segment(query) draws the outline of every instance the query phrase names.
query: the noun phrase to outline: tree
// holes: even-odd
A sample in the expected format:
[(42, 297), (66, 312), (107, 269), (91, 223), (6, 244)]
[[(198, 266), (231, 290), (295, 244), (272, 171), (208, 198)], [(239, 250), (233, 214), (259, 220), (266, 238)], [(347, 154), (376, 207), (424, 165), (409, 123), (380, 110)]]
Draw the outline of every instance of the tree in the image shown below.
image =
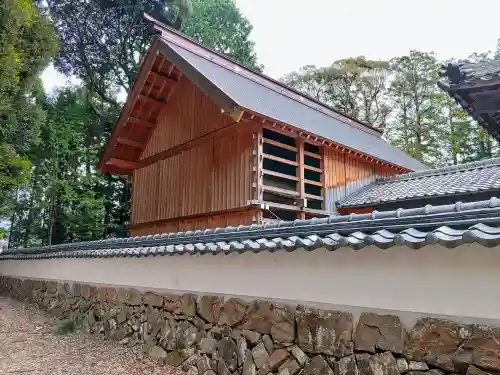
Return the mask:
[(367, 60), (363, 57), (335, 61), (330, 67), (318, 68), (312, 65), (306, 66), (299, 71), (288, 74), (282, 79), (285, 83), (324, 103), (329, 105), (342, 112), (357, 118), (379, 129), (384, 129), (390, 110), (387, 104), (387, 90), (389, 74), (389, 63), (382, 61)]
[(236, 6), (233, 0), (192, 0), (193, 8), (192, 14), (187, 20), (182, 30), (185, 34), (191, 36), (207, 47), (224, 54), (249, 67), (256, 70), (261, 71), (263, 67), (257, 64), (257, 57), (254, 51), (254, 43), (248, 39), (253, 27), (248, 20), (244, 17)]
[(436, 100), (439, 63), (433, 54), (416, 51), (411, 51), (409, 55), (395, 58), (391, 60), (391, 67), (393, 75), (389, 93), (391, 105), (393, 109), (393, 119), (388, 134), (392, 142), (404, 151), (427, 164), (432, 165), (436, 164), (439, 144), (439, 139), (435, 127), (439, 114), (439, 106)]
[(38, 98), (41, 91), (41, 86), (38, 76), (47, 65), (57, 49), (57, 37), (48, 19), (40, 14), (38, 10), (31, 0), (6, 0), (0, 7), (0, 217), (7, 215), (12, 207), (12, 193), (26, 182), (29, 174), (29, 162), (25, 154), (32, 144), (37, 141), (39, 126), (44, 118), (44, 112), (39, 105)]
[(104, 230), (104, 207), (105, 195), (100, 192), (101, 187), (106, 184), (106, 178), (95, 171), (94, 164), (101, 146), (89, 141), (89, 129), (93, 129), (92, 123), (99, 121), (98, 117), (90, 110), (86, 102), (88, 94), (84, 88), (68, 88), (45, 100), (43, 105), (48, 117), (41, 126), (40, 143), (32, 146), (28, 154), (32, 164), (32, 173), (29, 183), (18, 197), (18, 203), (12, 223), (11, 238), (11, 245), (56, 244), (64, 242), (102, 238)]
[(50, 15), (60, 36), (61, 50), (55, 60), (55, 67), (64, 74), (77, 76), (85, 82), (92, 93), (97, 94), (99, 98), (119, 111), (120, 105), (115, 95), (121, 91), (128, 92), (133, 83), (139, 67), (140, 60), (147, 50), (151, 38), (147, 26), (142, 19), (145, 12), (165, 23), (179, 29), (191, 10), (190, 0), (120, 0), (116, 1), (104, 0), (89, 1), (83, 0), (39, 0), (39, 6)]

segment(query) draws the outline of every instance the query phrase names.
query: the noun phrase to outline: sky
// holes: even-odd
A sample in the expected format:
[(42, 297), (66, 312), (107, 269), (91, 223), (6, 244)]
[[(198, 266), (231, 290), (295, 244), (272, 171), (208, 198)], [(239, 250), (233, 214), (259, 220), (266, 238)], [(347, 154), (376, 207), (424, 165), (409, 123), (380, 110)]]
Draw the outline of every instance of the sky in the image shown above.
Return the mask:
[[(365, 56), (370, 59), (385, 59), (406, 54), (413, 49), (435, 53), (439, 59), (464, 58), (474, 52), (486, 52), (495, 50), (497, 41), (500, 36), (500, 1), (494, 0), (360, 0), (235, 0), (237, 5), (254, 27), (251, 38), (254, 42), (259, 63), (263, 64), (265, 73), (275, 79), (309, 64), (320, 66), (330, 65), (333, 61), (349, 57)], [(65, 83), (66, 79), (48, 68), (42, 76), (46, 89), (50, 90)]]

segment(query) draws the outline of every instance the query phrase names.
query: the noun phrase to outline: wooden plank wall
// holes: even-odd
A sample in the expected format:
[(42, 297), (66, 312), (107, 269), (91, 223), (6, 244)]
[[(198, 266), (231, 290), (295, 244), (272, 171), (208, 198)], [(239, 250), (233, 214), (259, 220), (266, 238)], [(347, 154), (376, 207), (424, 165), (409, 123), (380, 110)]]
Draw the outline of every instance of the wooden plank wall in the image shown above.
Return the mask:
[(221, 109), (196, 86), (185, 77), (183, 75), (160, 116), (157, 126), (149, 140), (147, 145), (141, 157), (143, 159), (168, 149), (179, 145), (228, 125), (234, 121), (230, 117), (221, 113)]
[(358, 189), (370, 183), (374, 182), (376, 178), (398, 174), (397, 170), (382, 166), (373, 162), (365, 160), (337, 149), (326, 147), (324, 148), (325, 188), (325, 210), (336, 212), (335, 202), (343, 198)]
[(179, 232), (201, 229), (210, 229), (229, 226), (250, 225), (259, 222), (260, 214), (260, 209), (252, 209), (243, 211), (217, 215), (212, 215), (195, 218), (174, 221), (165, 223), (155, 224), (140, 228), (132, 228), (129, 232), (130, 236), (143, 236), (151, 234)]
[(135, 171), (132, 193), (132, 224), (203, 214), (223, 210), (245, 207), (248, 201), (252, 199), (252, 154), (253, 148), (252, 127), (243, 125), (228, 134), (217, 137), (201, 146)]

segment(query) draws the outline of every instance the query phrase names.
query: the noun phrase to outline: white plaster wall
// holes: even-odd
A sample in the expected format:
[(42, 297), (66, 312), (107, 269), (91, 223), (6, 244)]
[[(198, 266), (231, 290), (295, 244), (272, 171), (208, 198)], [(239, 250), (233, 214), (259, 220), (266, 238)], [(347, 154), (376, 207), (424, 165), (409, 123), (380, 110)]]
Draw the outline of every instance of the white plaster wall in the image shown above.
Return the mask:
[(370, 247), (357, 251), (346, 248), (331, 252), (322, 249), (311, 252), (301, 250), (289, 253), (282, 251), (274, 253), (189, 256), (191, 255), (137, 258), (97, 259), (59, 259), (11, 261), (0, 261), (0, 274), (12, 276), (82, 282), (97, 284), (135, 287), (139, 289), (157, 289), (163, 291), (221, 294), (246, 298), (262, 298), (289, 303), (303, 302), (322, 307), (349, 310), (356, 316), (362, 311), (378, 311), (383, 310), (397, 313), (410, 325), (419, 317), (433, 315), (449, 317), (459, 321), (500, 325), (500, 248), (489, 249), (475, 244), (451, 249), (444, 248), (438, 245), (425, 247), (419, 250), (412, 250), (406, 247), (394, 247), (386, 250)]

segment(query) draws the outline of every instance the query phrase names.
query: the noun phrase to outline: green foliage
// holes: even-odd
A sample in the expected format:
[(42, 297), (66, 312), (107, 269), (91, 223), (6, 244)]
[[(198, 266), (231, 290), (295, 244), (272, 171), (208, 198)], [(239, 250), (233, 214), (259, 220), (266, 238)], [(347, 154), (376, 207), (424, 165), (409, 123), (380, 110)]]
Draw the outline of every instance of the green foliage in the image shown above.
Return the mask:
[(293, 86), (312, 97), (368, 124), (379, 129), (384, 129), (388, 115), (390, 111), (386, 101), (389, 72), (389, 63), (382, 61), (367, 60), (363, 57), (358, 57), (336, 61), (330, 66), (323, 68), (318, 68), (314, 66), (307, 66), (298, 72), (293, 72), (285, 76), (283, 80), (286, 84)]
[[(430, 166), (440, 166), (490, 158), (498, 154), (499, 150), (497, 143), (477, 124), (446, 94), (440, 91), (437, 86), (439, 68), (441, 64), (432, 53), (412, 51), (407, 55), (394, 58), (387, 62), (366, 60), (362, 57), (337, 61), (327, 67), (306, 66), (298, 72), (289, 73), (283, 78), (284, 82), (344, 113), (348, 114), (384, 131), (386, 138), (399, 148)], [(471, 61), (487, 58), (488, 54), (474, 54), (470, 57)]]
[(77, 76), (85, 82), (88, 88), (102, 100), (111, 105), (117, 110), (121, 107), (116, 98), (120, 90), (128, 91), (132, 85), (139, 67), (140, 59), (147, 51), (151, 38), (148, 28), (142, 19), (145, 12), (150, 14), (159, 20), (176, 28), (180, 28), (184, 20), (191, 11), (190, 0), (124, 0), (112, 1), (102, 0), (96, 1), (76, 0), (39, 0), (40, 7), (49, 14), (60, 36), (61, 49), (55, 61), (56, 68), (63, 73)]
[(236, 6), (233, 0), (192, 0), (193, 9), (193, 13), (186, 21), (182, 31), (186, 34), (194, 38), (206, 46), (218, 52), (222, 53), (251, 68), (260, 71), (262, 70), (262, 66), (258, 65), (253, 42), (249, 40), (249, 36), (252, 30), (252, 26), (248, 20), (244, 17)]
[[(82, 79), (84, 85), (63, 90), (48, 98), (41, 94), (37, 98), (40, 104), (38, 108), (44, 116), (39, 119), (37, 134), (39, 142), (28, 144), (26, 153), (31, 164), (30, 175), (22, 174), (24, 186), (18, 191), (13, 205), (14, 213), (10, 218), (11, 226), (9, 241), (11, 246), (30, 246), (89, 240), (126, 235), (130, 211), (131, 183), (127, 177), (98, 174), (95, 169), (102, 149), (108, 139), (120, 108), (116, 95), (121, 90), (128, 91), (134, 80), (142, 57), (147, 50), (151, 37), (142, 20), (144, 11), (172, 27), (180, 28), (189, 14), (193, 13), (193, 19), (186, 27), (196, 30), (196, 36), (211, 47), (230, 54), (244, 63), (255, 66), (256, 60), (252, 43), (247, 40), (252, 26), (244, 19), (231, 1), (196, 1), (194, 11), (190, 0), (165, 1), (161, 0), (80, 1), (68, 0), (39, 0), (39, 8), (52, 19), (60, 38), (61, 49), (55, 60), (56, 69), (66, 74), (73, 74)], [(225, 34), (209, 25), (215, 15), (227, 20)]]
[(74, 321), (70, 319), (63, 319), (65, 320), (60, 320), (57, 325), (57, 333), (60, 335), (65, 335), (74, 333), (76, 329), (76, 325)]
[(27, 246), (34, 244), (51, 244), (102, 238), (104, 231), (104, 196), (98, 193), (106, 178), (94, 170), (100, 147), (92, 133), (99, 123), (99, 119), (89, 108), (87, 101), (87, 91), (81, 88), (71, 88), (58, 92), (53, 98), (47, 98), (43, 106), (48, 118), (41, 126), (40, 143), (32, 146), (29, 152), (32, 168), (32, 172), (29, 184), (18, 198), (18, 205), (12, 225), (11, 244)]
[(57, 50), (57, 37), (48, 19), (40, 14), (32, 0), (6, 0), (0, 6), (0, 218), (9, 215), (13, 206), (15, 191), (27, 182), (30, 170), (30, 163), (26, 153), (34, 142), (38, 141), (39, 128), (40, 124), (45, 118), (45, 114), (38, 101), (38, 96), (42, 90), (38, 76), (47, 65), (50, 59)]

